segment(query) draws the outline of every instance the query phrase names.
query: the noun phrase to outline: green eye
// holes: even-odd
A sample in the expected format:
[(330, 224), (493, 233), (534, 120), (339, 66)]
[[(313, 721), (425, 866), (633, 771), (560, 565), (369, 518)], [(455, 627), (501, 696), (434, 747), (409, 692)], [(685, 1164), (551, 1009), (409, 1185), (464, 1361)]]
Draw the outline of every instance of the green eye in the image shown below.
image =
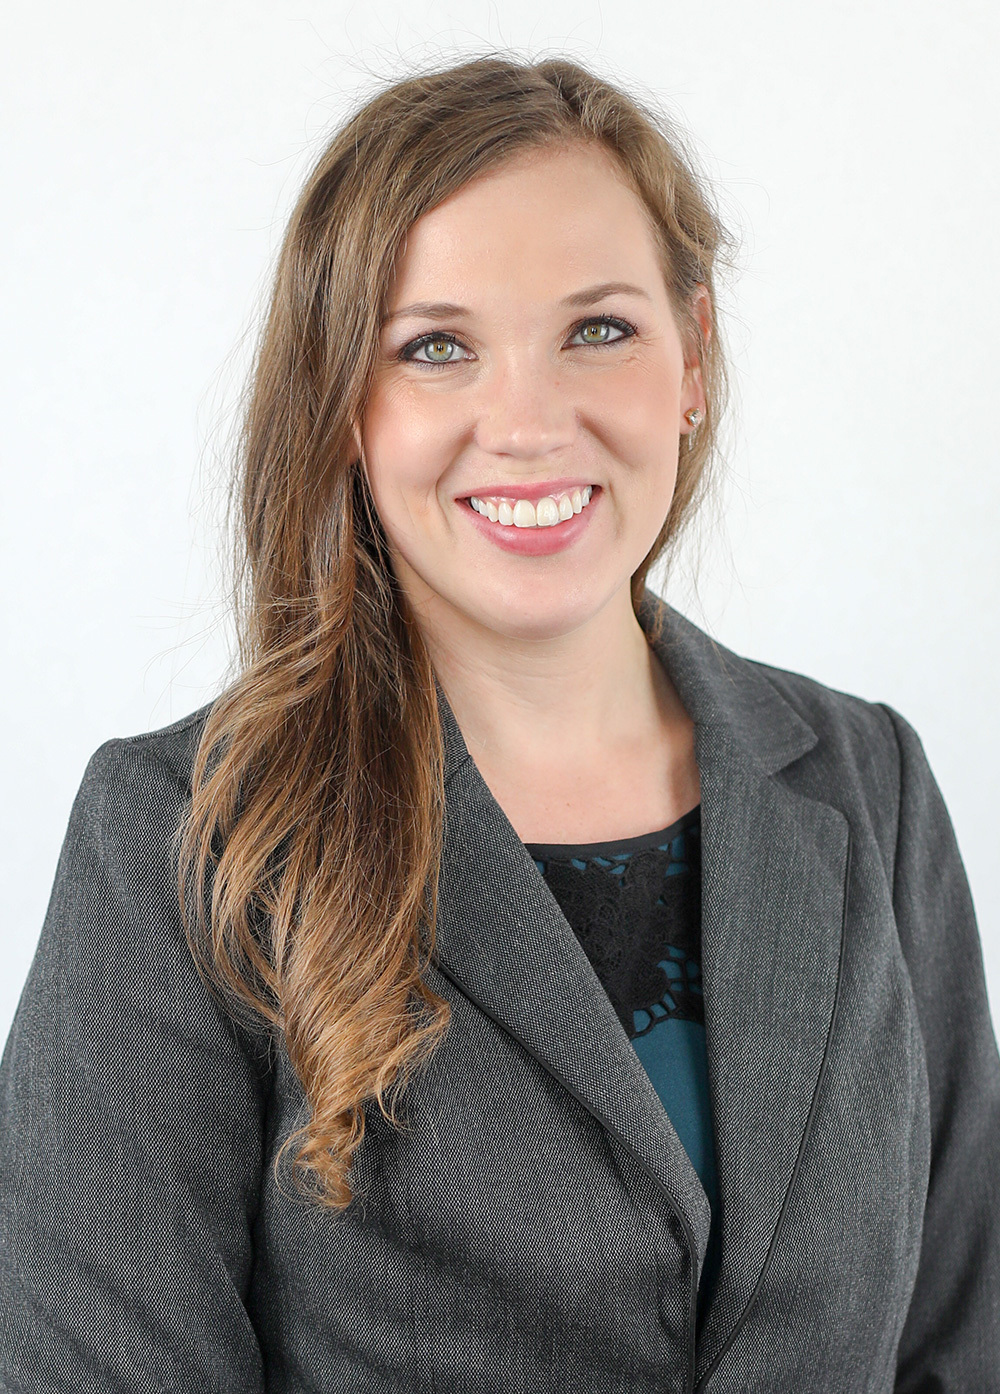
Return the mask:
[[(451, 352), (455, 346), (454, 341), (446, 338), (437, 338), (426, 342), (420, 346), (428, 351), (428, 361), (450, 361)], [(438, 352), (448, 351), (445, 356), (438, 357)]]
[[(410, 342), (401, 349), (397, 356), (399, 360), (423, 367), (447, 366), (465, 361), (463, 357), (455, 355), (454, 350), (464, 348), (459, 340), (450, 333), (429, 333)], [(584, 346), (612, 346), (632, 337), (637, 333), (635, 326), (614, 316), (605, 315), (590, 318), (579, 323), (573, 333), (572, 338), (582, 337)], [(619, 333), (614, 337), (609, 337), (608, 329), (615, 329)], [(422, 357), (415, 356), (425, 349), (427, 354)]]
[[(444, 366), (461, 360), (450, 351), (461, 346), (455, 337), (447, 334), (428, 334), (417, 339), (408, 344), (400, 351), (399, 356), (402, 361), (415, 363), (424, 366)], [(424, 349), (428, 350), (427, 356), (418, 359), (415, 355)]]
[[(576, 331), (587, 343), (598, 346), (622, 342), (636, 333), (635, 327), (625, 321), (612, 316), (599, 316), (582, 323)], [(606, 331), (611, 328), (621, 331), (616, 338), (609, 338)]]

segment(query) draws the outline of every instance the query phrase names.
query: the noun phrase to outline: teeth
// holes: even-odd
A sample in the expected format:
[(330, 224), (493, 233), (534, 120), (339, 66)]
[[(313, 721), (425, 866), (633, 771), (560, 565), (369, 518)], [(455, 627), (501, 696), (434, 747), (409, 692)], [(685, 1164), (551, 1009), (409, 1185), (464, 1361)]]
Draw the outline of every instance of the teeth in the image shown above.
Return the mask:
[(503, 526), (514, 526), (527, 528), (554, 526), (581, 511), (590, 501), (594, 486), (587, 486), (582, 490), (577, 488), (555, 496), (545, 496), (533, 504), (527, 499), (508, 500), (500, 498), (495, 502), (491, 499), (470, 498), (469, 502), (476, 511)]

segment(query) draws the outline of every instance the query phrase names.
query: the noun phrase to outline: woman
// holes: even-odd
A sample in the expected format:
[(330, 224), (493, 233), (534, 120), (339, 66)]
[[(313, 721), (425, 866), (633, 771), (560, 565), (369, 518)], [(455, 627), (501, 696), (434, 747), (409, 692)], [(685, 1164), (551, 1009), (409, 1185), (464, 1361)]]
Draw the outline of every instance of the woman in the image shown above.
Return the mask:
[(47, 917), (3, 1060), (1, 1349), (6, 1390), (347, 1391), (1000, 1391), (1000, 1069), (970, 892), (947, 811), (915, 731), (899, 713), (727, 651), (645, 587), (650, 565), (673, 545), (704, 494), (725, 385), (712, 278), (724, 234), (676, 136), (617, 89), (566, 60), (525, 64), (499, 54), (399, 83), (367, 102), (328, 144), (291, 217), (247, 412), (240, 476), (244, 573), (240, 675), (212, 704), (163, 730), (105, 743), (91, 759), (72, 814)]

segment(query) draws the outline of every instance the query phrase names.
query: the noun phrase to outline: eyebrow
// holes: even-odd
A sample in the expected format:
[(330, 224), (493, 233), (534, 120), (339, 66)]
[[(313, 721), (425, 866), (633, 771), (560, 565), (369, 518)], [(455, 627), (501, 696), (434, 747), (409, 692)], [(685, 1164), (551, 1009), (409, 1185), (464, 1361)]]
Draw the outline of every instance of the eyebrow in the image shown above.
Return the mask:
[[(611, 281), (584, 288), (565, 297), (558, 303), (573, 308), (585, 307), (613, 294), (622, 294), (636, 296), (650, 301), (648, 292), (637, 286), (622, 281)], [(394, 311), (385, 317), (383, 324), (407, 315), (427, 317), (437, 319), (467, 317), (472, 313), (468, 308), (449, 302), (417, 302)]]

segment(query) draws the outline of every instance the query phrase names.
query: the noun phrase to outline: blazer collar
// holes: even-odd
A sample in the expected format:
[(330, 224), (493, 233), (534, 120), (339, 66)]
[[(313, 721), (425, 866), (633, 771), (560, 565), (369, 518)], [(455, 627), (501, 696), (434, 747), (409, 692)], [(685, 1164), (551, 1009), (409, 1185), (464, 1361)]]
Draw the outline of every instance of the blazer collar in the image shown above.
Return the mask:
[[(770, 1255), (795, 1174), (821, 1072), (838, 990), (849, 842), (847, 819), (837, 807), (798, 794), (775, 775), (818, 743), (818, 736), (753, 663), (725, 648), (647, 588), (637, 616), (695, 724), (695, 750), (701, 785), (702, 965), (709, 1078), (722, 1218), (722, 1268), (699, 1341), (697, 1380), (717, 1362), (747, 1312)], [(683, 1227), (699, 1275), (704, 1261), (711, 1217), (708, 1199), (666, 1112), (589, 961), (542, 876), (473, 762), (442, 688), (437, 689), (445, 746), (445, 831), (433, 965), (537, 1059), (623, 1145), (654, 1180)]]

